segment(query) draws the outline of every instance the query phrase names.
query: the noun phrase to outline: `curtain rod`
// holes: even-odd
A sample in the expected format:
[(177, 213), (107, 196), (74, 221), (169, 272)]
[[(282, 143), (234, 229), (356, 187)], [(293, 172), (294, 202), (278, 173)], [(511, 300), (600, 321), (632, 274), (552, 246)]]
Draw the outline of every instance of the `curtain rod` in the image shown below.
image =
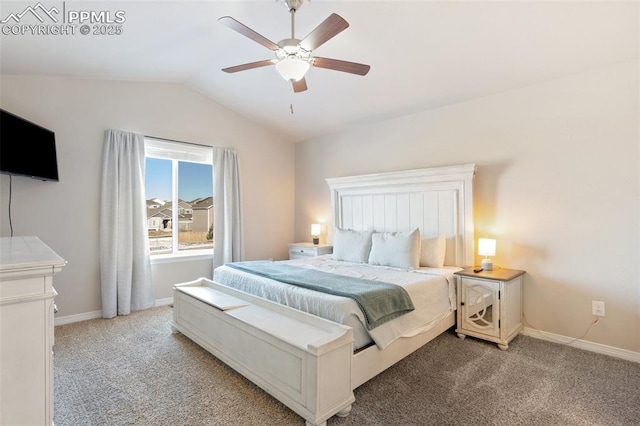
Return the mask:
[(198, 146), (210, 148), (214, 148), (213, 146), (201, 144), (190, 142), (180, 141), (166, 138), (156, 137), (157, 136), (143, 135), (147, 138), (150, 138), (160, 140), (172, 142), (181, 143)]

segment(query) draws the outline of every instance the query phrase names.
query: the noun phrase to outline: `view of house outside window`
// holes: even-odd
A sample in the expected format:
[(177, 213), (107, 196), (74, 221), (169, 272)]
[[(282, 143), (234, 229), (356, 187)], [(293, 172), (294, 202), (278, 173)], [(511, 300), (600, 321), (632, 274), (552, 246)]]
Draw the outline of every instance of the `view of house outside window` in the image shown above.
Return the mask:
[(213, 248), (213, 205), (214, 207), (212, 165), (162, 158), (146, 157), (146, 175), (145, 179), (148, 233), (151, 255), (184, 253)]

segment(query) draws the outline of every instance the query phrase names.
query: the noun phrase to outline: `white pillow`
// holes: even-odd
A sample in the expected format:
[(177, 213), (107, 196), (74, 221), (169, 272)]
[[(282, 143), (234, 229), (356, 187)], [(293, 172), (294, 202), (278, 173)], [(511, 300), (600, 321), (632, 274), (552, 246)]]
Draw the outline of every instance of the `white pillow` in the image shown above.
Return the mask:
[(343, 261), (363, 263), (367, 262), (371, 248), (371, 237), (374, 231), (373, 230), (365, 231), (360, 231), (335, 229), (333, 241), (333, 259)]
[(443, 235), (437, 237), (425, 238), (421, 239), (421, 247), (420, 266), (425, 267), (433, 267), (440, 268), (444, 266), (444, 263), (446, 251), (446, 237)]
[(418, 228), (410, 232), (394, 232), (374, 233), (372, 237), (372, 245), (371, 252), (369, 256), (369, 264), (376, 265), (388, 266), (411, 270), (418, 269), (420, 262), (420, 234)]

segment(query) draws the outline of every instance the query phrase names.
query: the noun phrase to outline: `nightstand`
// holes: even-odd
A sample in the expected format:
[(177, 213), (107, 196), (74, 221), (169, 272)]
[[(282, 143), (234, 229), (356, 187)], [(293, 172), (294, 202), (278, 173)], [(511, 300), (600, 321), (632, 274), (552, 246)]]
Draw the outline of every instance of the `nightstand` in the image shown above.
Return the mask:
[(324, 244), (320, 244), (314, 245), (313, 243), (305, 242), (300, 243), (295, 243), (289, 244), (289, 259), (298, 259), (318, 256), (326, 254), (331, 254), (333, 250), (333, 246)]
[(497, 343), (499, 348), (503, 350), (508, 349), (508, 343), (523, 329), (522, 314), (522, 284), (525, 271), (501, 268), (497, 268), (492, 271), (483, 271), (475, 273), (471, 267), (455, 273), (457, 284), (457, 325), (456, 332), (459, 338), (463, 339), (468, 335)]

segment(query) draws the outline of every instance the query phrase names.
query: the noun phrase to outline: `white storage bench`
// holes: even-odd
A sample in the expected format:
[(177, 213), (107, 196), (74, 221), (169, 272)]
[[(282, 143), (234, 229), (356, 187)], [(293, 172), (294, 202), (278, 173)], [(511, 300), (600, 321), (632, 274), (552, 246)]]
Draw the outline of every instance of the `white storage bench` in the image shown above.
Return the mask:
[(233, 289), (204, 278), (195, 281), (174, 286), (174, 298), (173, 329), (182, 333), (283, 403), (306, 420), (307, 425), (324, 425), (327, 419), (335, 415), (347, 416), (355, 399), (351, 384), (351, 365), (353, 354), (353, 332), (351, 328)]

